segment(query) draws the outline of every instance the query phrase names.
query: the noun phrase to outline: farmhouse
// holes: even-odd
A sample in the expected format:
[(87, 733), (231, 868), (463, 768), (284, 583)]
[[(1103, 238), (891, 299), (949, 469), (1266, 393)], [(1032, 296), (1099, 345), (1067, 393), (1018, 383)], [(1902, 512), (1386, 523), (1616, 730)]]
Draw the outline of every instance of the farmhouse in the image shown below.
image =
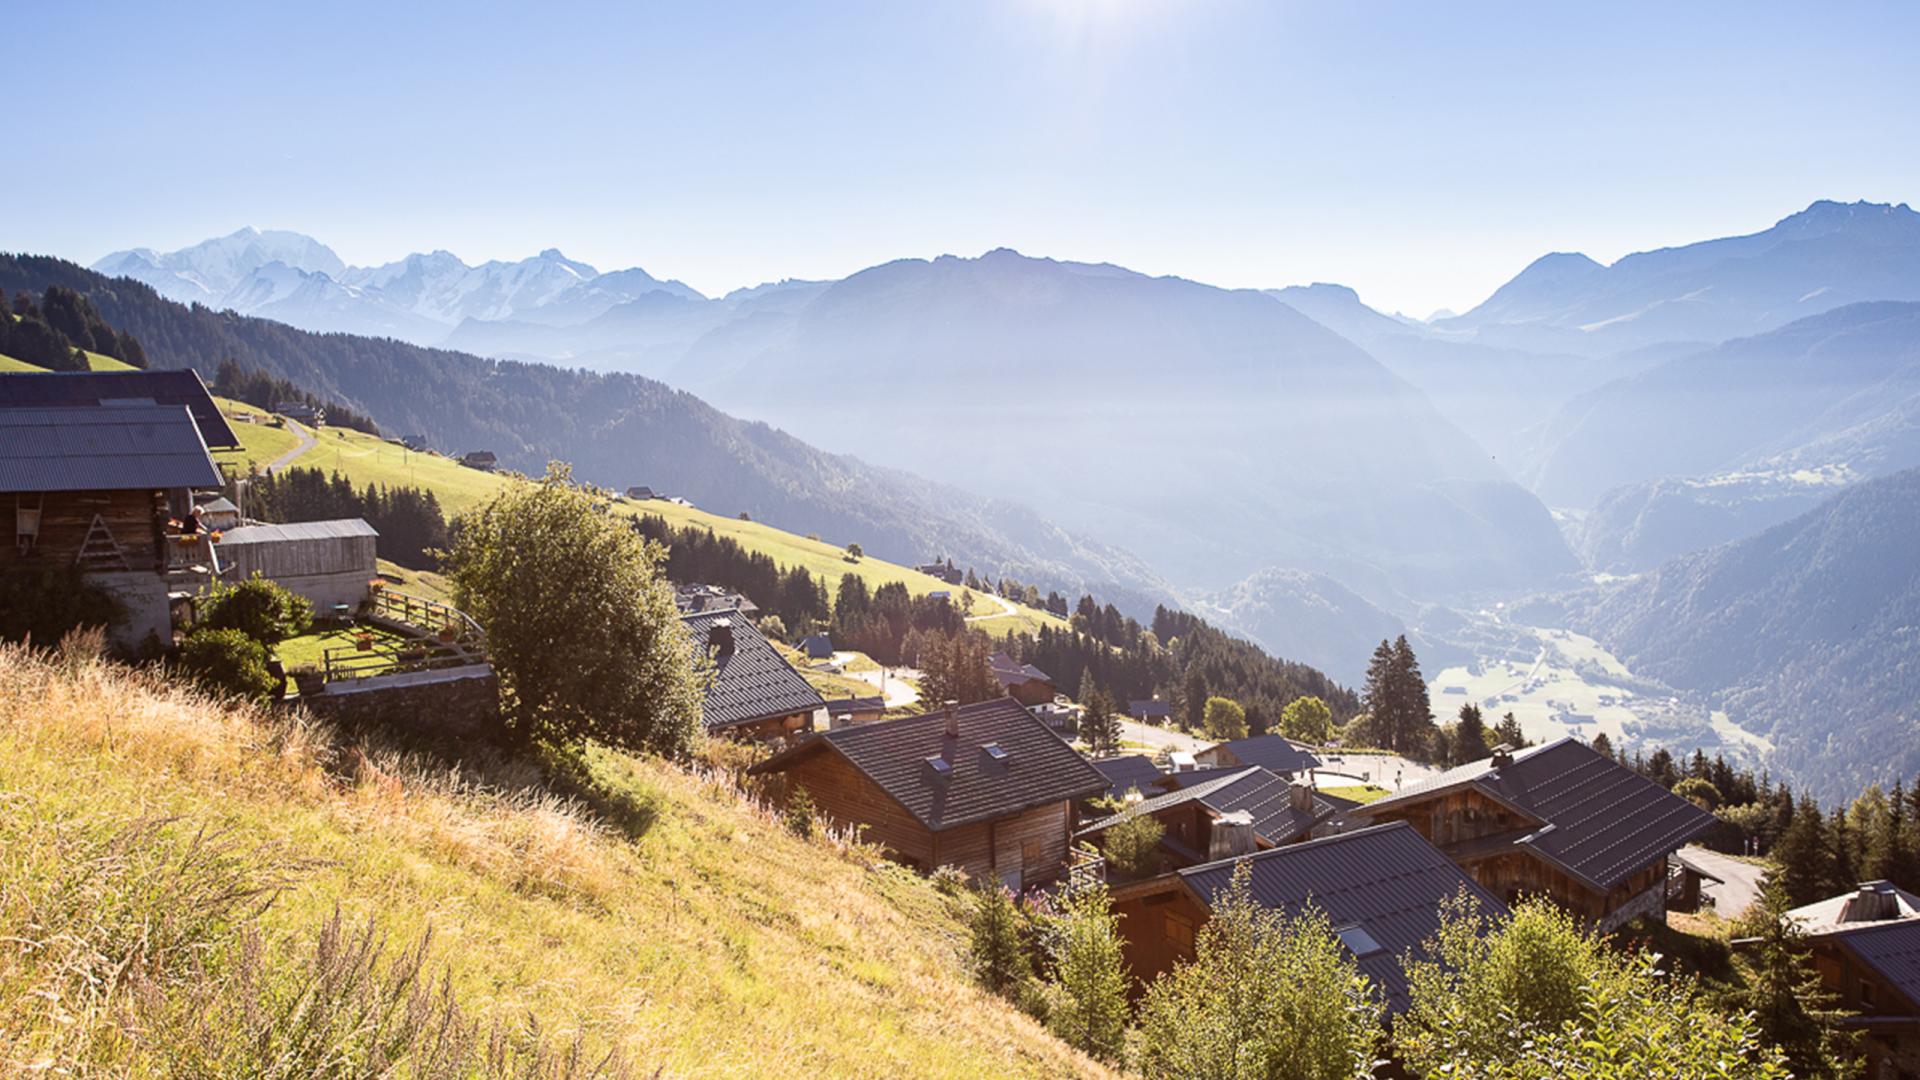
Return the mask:
[(682, 615), (694, 654), (712, 663), (713, 677), (703, 699), (702, 722), (708, 734), (779, 742), (812, 731), (817, 713), (826, 705), (818, 693), (738, 611), (714, 610)]
[(1171, 716), (1171, 703), (1157, 699), (1137, 700), (1129, 701), (1128, 714), (1135, 720), (1144, 723), (1165, 723)]
[(305, 402), (297, 401), (283, 401), (274, 403), (271, 411), (289, 419), (309, 424), (318, 422), (321, 414), (314, 406)]
[(1004, 652), (994, 652), (989, 659), (989, 666), (992, 674), (1004, 693), (1026, 706), (1031, 707), (1051, 702), (1057, 692), (1052, 678), (1036, 666), (1019, 662)]
[(829, 636), (822, 634), (804, 636), (797, 645), (799, 650), (808, 660), (831, 660), (836, 652)]
[(647, 486), (630, 486), (625, 492), (625, 497), (632, 500), (641, 501), (650, 501), (657, 497), (653, 489)]
[(1212, 767), (1259, 766), (1275, 774), (1289, 778), (1320, 767), (1320, 760), (1309, 747), (1275, 734), (1267, 734), (1220, 743), (1197, 752), (1195, 756), (1198, 763)]
[(202, 525), (209, 530), (221, 531), (241, 527), (243, 521), (239, 508), (230, 500), (222, 496), (201, 497), (197, 503)]
[(1107, 788), (1107, 779), (1013, 700), (1002, 698), (962, 707), (949, 706), (933, 713), (834, 730), (814, 736), (751, 769), (756, 774), (784, 773), (789, 791), (804, 788), (820, 812), (840, 826), (865, 826), (867, 839), (884, 845), (900, 862), (927, 871), (950, 864), (979, 880), (997, 879), (1016, 890), (1059, 878), (1067, 860), (1077, 801)]
[(460, 460), (460, 464), (464, 466), (490, 472), (497, 467), (497, 457), (492, 451), (484, 450), (466, 452)]
[(1713, 825), (1712, 815), (1576, 740), (1569, 738), (1516, 752), (1502, 745), (1491, 758), (1456, 768), (1353, 811), (1353, 816), (1377, 822), (1405, 821), (1508, 904), (1523, 895), (1541, 894), (1602, 929), (1612, 929), (1640, 915), (1665, 918), (1669, 856)]
[(0, 549), (0, 574), (77, 568), (93, 583), (120, 600), (122, 618), (109, 630), (116, 643), (132, 649), (149, 640), (171, 644), (173, 606), (209, 581), (217, 566), (208, 536), (169, 523), (190, 514), (194, 489), (219, 488), (224, 481), (206, 446), (238, 446), (238, 441), (194, 372), (181, 371), (7, 375), (0, 401), (0, 501), (11, 520), (13, 542)]
[(886, 710), (885, 698), (880, 696), (850, 696), (827, 701), (826, 708), (831, 727), (837, 728), (855, 724), (870, 723), (882, 719)]
[(366, 599), (377, 572), (377, 530), (360, 518), (296, 523), (247, 525), (224, 532), (216, 548), (221, 564), (221, 577), (240, 581), (257, 573), (310, 600), (318, 612), (357, 607)]
[[(1163, 826), (1159, 855), (1162, 872), (1302, 841), (1335, 815), (1336, 807), (1319, 799), (1311, 788), (1290, 782), (1258, 766), (1237, 770), (1163, 778), (1163, 782), (1181, 785), (1088, 825), (1077, 833), (1075, 838), (1103, 844), (1106, 831), (1131, 816), (1144, 813), (1153, 817)], [(1194, 783), (1188, 780), (1192, 776), (1205, 776)]]
[(931, 576), (951, 585), (960, 585), (964, 579), (962, 572), (949, 561), (937, 561), (915, 567), (918, 572)]
[(1295, 916), (1309, 905), (1324, 913), (1362, 972), (1383, 992), (1390, 1015), (1407, 1007), (1409, 986), (1400, 959), (1436, 934), (1444, 904), (1464, 893), (1487, 914), (1503, 914), (1504, 906), (1404, 823), (1392, 823), (1187, 868), (1172, 874), (1114, 888), (1111, 895), (1129, 968), (1144, 984), (1195, 956), (1195, 941), (1240, 866), (1248, 868), (1251, 899), (1262, 906)]

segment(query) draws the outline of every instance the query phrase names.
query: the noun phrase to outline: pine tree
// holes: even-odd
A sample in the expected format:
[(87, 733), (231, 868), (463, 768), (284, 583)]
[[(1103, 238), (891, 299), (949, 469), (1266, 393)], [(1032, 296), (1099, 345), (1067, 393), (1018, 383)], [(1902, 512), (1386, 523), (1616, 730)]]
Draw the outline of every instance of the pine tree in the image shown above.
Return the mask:
[(1590, 747), (1596, 752), (1610, 759), (1615, 755), (1609, 738), (1605, 732), (1600, 732), (1595, 735)]
[(1776, 880), (1793, 906), (1800, 906), (1828, 897), (1838, 891), (1838, 868), (1825, 817), (1810, 796), (1803, 795), (1793, 810), (1791, 821), (1771, 851), (1778, 868), (1771, 877)]
[(998, 881), (985, 883), (976, 890), (974, 907), (970, 921), (970, 950), (977, 978), (989, 991), (1011, 997), (1031, 978), (1031, 963), (1027, 950), (1025, 919), (1010, 893)]
[(1448, 738), (1449, 761), (1455, 765), (1478, 761), (1489, 756), (1490, 750), (1487, 740), (1487, 732), (1480, 709), (1476, 704), (1468, 703), (1461, 706), (1458, 720)]
[(805, 787), (797, 785), (788, 798), (783, 817), (784, 823), (790, 832), (802, 839), (812, 837), (814, 829), (815, 811), (814, 805)]
[(1111, 698), (1103, 691), (1096, 688), (1085, 699), (1084, 738), (1097, 757), (1110, 754), (1119, 748), (1123, 732), (1120, 714)]
[(1124, 1049), (1128, 1012), (1126, 967), (1120, 938), (1105, 887), (1099, 885), (1073, 892), (1066, 900), (1051, 942), (1053, 1002), (1047, 1024), (1063, 1041), (1089, 1055), (1106, 1060), (1118, 1059)]
[(1770, 878), (1762, 887), (1759, 903), (1747, 917), (1751, 946), (1739, 954), (1737, 962), (1744, 977), (1743, 986), (1732, 995), (1739, 1007), (1753, 1012), (1759, 1027), (1769, 1042), (1785, 1051), (1796, 1075), (1806, 1077), (1851, 1076), (1851, 1043), (1836, 1025), (1840, 1015), (1833, 997), (1827, 993), (1810, 961), (1803, 934), (1788, 913), (1794, 905), (1782, 883)]

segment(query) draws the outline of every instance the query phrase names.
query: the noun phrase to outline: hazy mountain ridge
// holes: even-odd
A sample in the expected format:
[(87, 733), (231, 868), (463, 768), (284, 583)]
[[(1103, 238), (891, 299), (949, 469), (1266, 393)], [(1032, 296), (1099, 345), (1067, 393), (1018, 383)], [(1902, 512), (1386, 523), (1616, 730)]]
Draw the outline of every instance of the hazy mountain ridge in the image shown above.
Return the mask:
[(1779, 767), (1827, 794), (1856, 791), (1867, 780), (1886, 782), (1920, 768), (1920, 564), (1914, 559), (1914, 536), (1920, 532), (1920, 469), (1911, 469), (1844, 489), (1801, 516), (1746, 539), (1669, 561), (1638, 578), (1563, 599), (1571, 625), (1600, 639), (1633, 670), (1681, 689), (1708, 693), (1736, 722), (1773, 739)]
[(586, 373), (544, 365), (496, 361), (388, 340), (303, 331), (272, 321), (177, 304), (135, 280), (111, 279), (57, 259), (0, 255), (0, 287), (10, 293), (63, 284), (84, 294), (110, 323), (136, 334), (155, 367), (196, 367), (207, 379), (227, 356), (283, 377), (371, 416), (390, 432), (424, 434), (431, 444), (451, 450), (492, 449), (507, 466), (538, 473), (551, 458), (571, 461), (579, 478), (617, 488), (645, 483), (720, 513), (744, 512), (797, 533), (816, 533), (834, 543), (858, 542), (875, 555), (909, 563), (942, 554), (986, 572), (1068, 590), (1091, 590), (1140, 614), (1174, 598), (1171, 589), (1133, 555), (1065, 532), (1012, 500), (988, 498), (848, 457), (820, 452), (781, 430), (725, 415), (692, 395), (639, 376)]
[(1270, 569), (1258, 572), (1232, 588), (1198, 603), (1196, 608), (1214, 622), (1248, 637), (1274, 655), (1285, 656), (1313, 666), (1348, 686), (1362, 685), (1369, 656), (1377, 644), (1407, 631), (1402, 621), (1327, 576), (1291, 570)]

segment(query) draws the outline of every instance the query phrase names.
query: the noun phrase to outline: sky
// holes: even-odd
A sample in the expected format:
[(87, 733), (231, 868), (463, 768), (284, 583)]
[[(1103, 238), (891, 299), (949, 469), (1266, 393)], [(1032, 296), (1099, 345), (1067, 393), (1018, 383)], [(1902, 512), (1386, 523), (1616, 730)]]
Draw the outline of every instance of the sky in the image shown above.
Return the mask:
[(606, 270), (635, 265), (714, 294), (772, 279), (839, 277), (885, 260), (1010, 248), (1242, 288), (1339, 281), (1384, 311), (1466, 310), (1543, 252), (1579, 250), (1606, 262), (1633, 251), (1758, 230), (1820, 198), (1920, 203), (1920, 5), (1716, 3), (1539, 4), (1082, 0), (919, 2), (443, 5), (439, 4), (30, 4), (6, 16), (9, 166), (0, 171), (0, 248), (92, 260), (135, 245), (170, 250), (247, 225), (307, 232), (358, 265), (444, 248), (472, 262), (557, 248)]

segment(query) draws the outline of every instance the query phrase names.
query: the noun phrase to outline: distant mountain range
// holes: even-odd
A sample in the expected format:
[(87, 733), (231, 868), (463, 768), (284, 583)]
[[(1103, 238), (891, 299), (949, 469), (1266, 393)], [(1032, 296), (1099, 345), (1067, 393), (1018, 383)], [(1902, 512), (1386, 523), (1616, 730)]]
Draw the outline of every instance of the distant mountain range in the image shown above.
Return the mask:
[(1170, 588), (1134, 555), (1069, 534), (1014, 500), (986, 498), (842, 455), (826, 454), (775, 428), (729, 417), (691, 395), (638, 376), (571, 371), (551, 366), (495, 361), (388, 340), (301, 331), (270, 320), (187, 307), (162, 297), (143, 283), (111, 278), (53, 258), (0, 255), (0, 288), (9, 294), (61, 284), (85, 294), (108, 322), (137, 336), (154, 367), (194, 367), (210, 380), (223, 358), (258, 367), (370, 416), (391, 433), (424, 435), (433, 446), (454, 451), (493, 449), (505, 466), (538, 474), (550, 459), (570, 460), (580, 478), (616, 488), (643, 483), (723, 514), (742, 512), (798, 533), (815, 533), (834, 543), (858, 542), (877, 556), (910, 563), (943, 554), (988, 573), (1070, 591), (1089, 590), (1144, 618), (1174, 596)]
[(1195, 608), (1214, 623), (1247, 636), (1273, 653), (1314, 666), (1347, 686), (1361, 687), (1372, 651), (1381, 642), (1406, 632), (1403, 622), (1329, 577), (1294, 570), (1270, 569), (1255, 574), (1226, 591), (1196, 603)]
[(1744, 540), (1668, 561), (1640, 578), (1578, 594), (1564, 603), (1570, 625), (1600, 640), (1636, 673), (1707, 695), (1737, 723), (1774, 741), (1776, 768), (1813, 785), (1826, 797), (1857, 792), (1866, 781), (1888, 782), (1920, 771), (1920, 566), (1914, 538), (1920, 534), (1920, 468), (1856, 484), (1820, 502), (1813, 510)]

